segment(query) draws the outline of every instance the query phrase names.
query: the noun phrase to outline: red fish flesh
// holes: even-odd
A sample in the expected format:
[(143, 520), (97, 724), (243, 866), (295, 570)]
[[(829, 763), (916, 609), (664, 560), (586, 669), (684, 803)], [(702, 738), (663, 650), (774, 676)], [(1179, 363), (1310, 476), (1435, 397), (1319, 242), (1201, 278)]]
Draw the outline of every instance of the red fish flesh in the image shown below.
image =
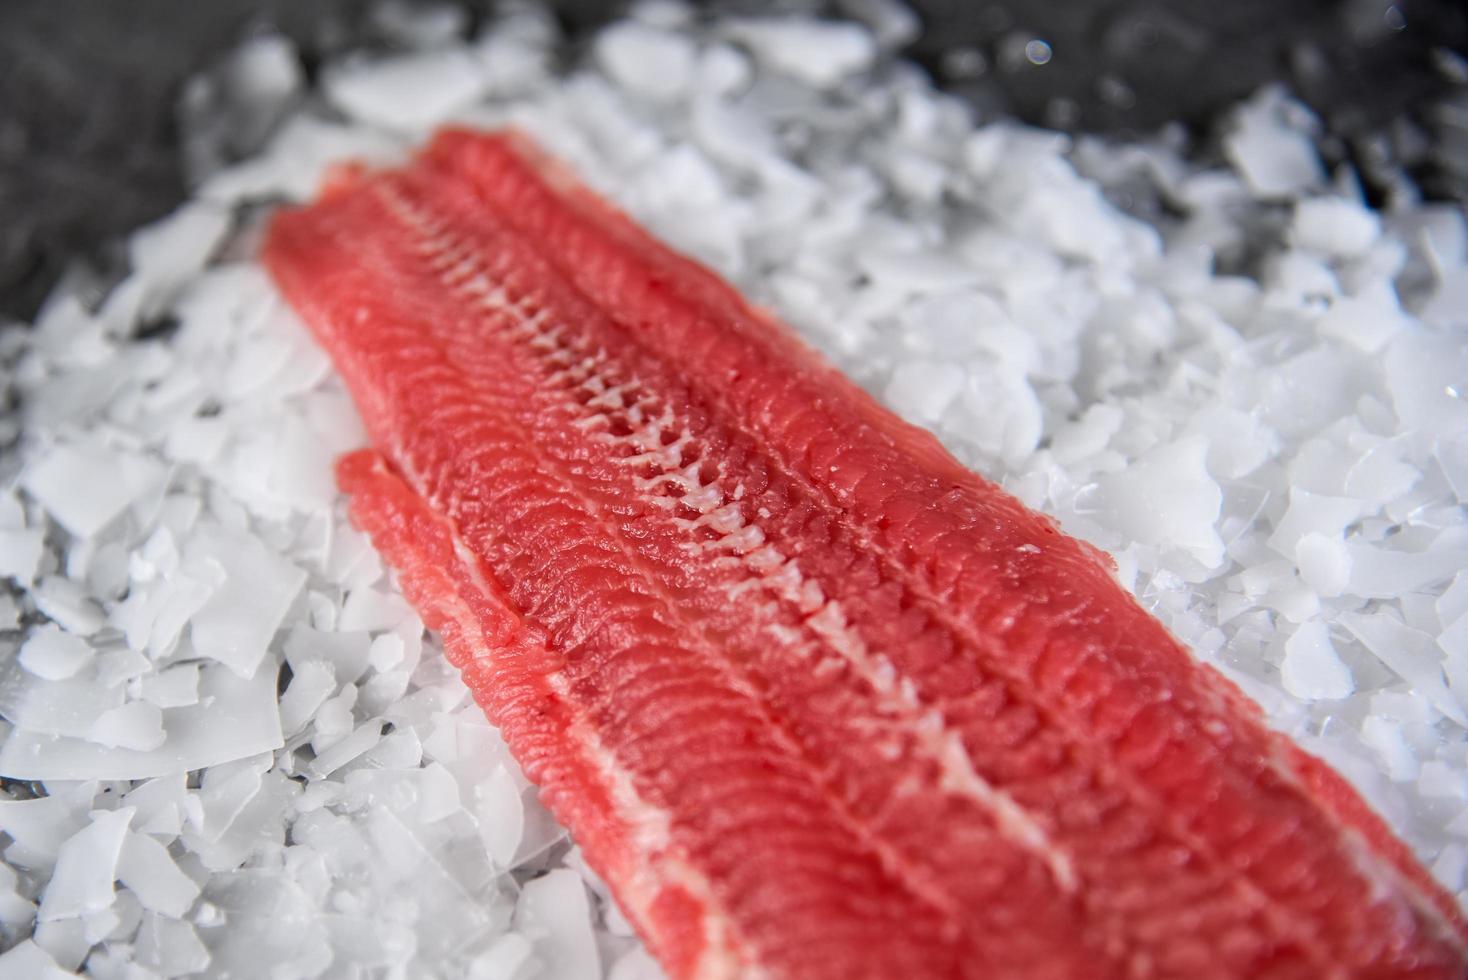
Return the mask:
[(1468, 975), (1468, 930), (1454, 902), (1337, 774), (1264, 726), (1256, 709), (1230, 683), (1197, 662), (1116, 583), (1104, 558), (952, 459), (930, 435), (898, 420), (712, 273), (666, 248), (516, 134), (444, 131), (405, 168), (338, 174), (315, 204), (276, 215), (263, 252), (274, 278), (332, 356), (360, 408), (375, 447), (344, 458), (338, 472), (356, 523), (371, 535), (483, 707), (673, 978), (1460, 977)]

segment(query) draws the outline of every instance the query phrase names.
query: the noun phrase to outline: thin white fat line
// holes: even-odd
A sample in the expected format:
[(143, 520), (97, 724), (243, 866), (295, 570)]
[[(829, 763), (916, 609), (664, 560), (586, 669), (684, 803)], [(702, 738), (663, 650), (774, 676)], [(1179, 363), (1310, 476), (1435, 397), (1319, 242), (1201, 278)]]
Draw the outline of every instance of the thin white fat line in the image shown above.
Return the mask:
[[(584, 760), (613, 805), (617, 822), (631, 831), (629, 843), (641, 858), (633, 862), (633, 869), (659, 868), (656, 881), (638, 869), (621, 883), (633, 919), (653, 927), (652, 909), (665, 885), (672, 884), (692, 895), (700, 905), (699, 927), (704, 939), (694, 976), (711, 980), (732, 980), (740, 976), (741, 958), (730, 944), (728, 925), (717, 912), (710, 881), (683, 858), (680, 849), (672, 847), (668, 813), (648, 803), (637, 791), (630, 775), (582, 716), (569, 722), (567, 734), (572, 753)], [(456, 589), (444, 610), (458, 622), (462, 636), (479, 638), (471, 647), (481, 656), (492, 659), (497, 645), (486, 638), (483, 624)], [(492, 595), (476, 557), (450, 525), (448, 529), (456, 553), (474, 585), (486, 595)], [(557, 670), (542, 674), (551, 690), (569, 704), (577, 704), (563, 671)]]
[[(903, 677), (885, 655), (873, 653), (850, 626), (843, 606), (801, 571), (796, 560), (785, 556), (772, 546), (741, 551), (742, 540), (733, 544), (734, 558), (745, 568), (746, 582), (757, 583), (769, 593), (796, 606), (809, 629), (852, 667), (877, 695), (877, 710), (899, 721), (941, 770), (940, 790), (971, 799), (992, 815), (1002, 836), (1034, 853), (1047, 866), (1060, 889), (1073, 894), (1079, 881), (1070, 858), (1050, 840), (1049, 834), (1018, 802), (978, 774), (958, 732), (947, 726), (939, 709), (924, 709), (909, 678)], [(661, 471), (637, 479), (634, 484), (645, 493), (663, 483), (673, 483), (687, 492), (677, 501), (701, 512), (697, 520), (670, 518), (686, 535), (706, 526), (720, 537), (714, 542), (689, 542), (700, 549), (723, 544), (739, 534), (763, 542), (768, 538), (758, 521), (745, 519), (734, 494), (721, 485), (726, 478), (721, 464), (715, 477), (702, 482), (700, 461), (675, 469), (683, 447), (693, 438), (687, 427), (682, 428), (675, 442), (664, 447), (660, 442), (672, 412), (665, 407), (664, 415), (621, 437), (609, 436), (607, 441), (635, 449), (660, 447), (613, 459), (618, 465), (646, 465)], [(733, 601), (741, 600), (743, 583), (721, 583), (721, 588)], [(796, 647), (792, 637), (774, 633), (775, 638), (788, 648)], [(648, 494), (647, 501), (671, 499)]]
[(690, 975), (697, 980), (765, 980), (769, 975), (765, 969), (753, 961), (747, 962), (738, 954), (735, 933), (726, 917), (713, 913), (720, 906), (713, 893), (708, 879), (685, 862), (678, 861), (668, 867), (666, 876), (670, 883), (692, 896), (699, 904), (703, 912), (700, 924), (704, 942)]

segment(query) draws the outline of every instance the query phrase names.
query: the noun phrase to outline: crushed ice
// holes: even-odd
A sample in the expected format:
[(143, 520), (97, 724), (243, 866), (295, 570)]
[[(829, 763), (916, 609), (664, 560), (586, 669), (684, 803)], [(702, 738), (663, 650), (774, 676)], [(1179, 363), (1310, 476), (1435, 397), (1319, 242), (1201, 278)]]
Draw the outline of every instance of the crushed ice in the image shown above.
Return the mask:
[[(1449, 889), (1468, 900), (1468, 228), (1461, 209), (1402, 200), (1376, 213), (1327, 174), (1313, 146), (1319, 122), (1278, 89), (1237, 107), (1220, 146), (1231, 169), (1199, 169), (1170, 136), (1125, 147), (997, 122), (983, 125), (886, 52), (913, 31), (912, 15), (891, 0), (846, 3), (869, 26), (801, 17), (698, 21), (681, 3), (659, 0), (602, 32), (568, 80), (556, 77), (558, 28), (541, 9), (516, 5), (467, 42), (452, 10), (385, 2), (372, 16), (402, 50), (328, 64), (314, 94), (288, 41), (261, 35), (185, 94), (198, 199), (130, 240), (130, 275), (102, 298), (72, 276), (46, 304), (33, 330), (9, 333), (0, 349), (22, 398), (21, 445), (0, 492), (0, 758), (0, 974), (22, 976), (363, 975), (634, 980), (658, 975), (596, 878), (584, 868), (367, 543), (347, 525), (328, 465), (365, 438), (344, 389), (250, 258), (262, 203), (308, 198), (334, 160), (392, 161), (438, 121), (522, 125), (659, 233), (708, 262), (781, 314), (894, 409), (937, 432), (958, 456), (1117, 557), (1119, 578), (1182, 639), (1260, 702), (1273, 722), (1352, 777)], [(249, 132), (274, 133), (262, 152), (226, 167), (227, 149)]]

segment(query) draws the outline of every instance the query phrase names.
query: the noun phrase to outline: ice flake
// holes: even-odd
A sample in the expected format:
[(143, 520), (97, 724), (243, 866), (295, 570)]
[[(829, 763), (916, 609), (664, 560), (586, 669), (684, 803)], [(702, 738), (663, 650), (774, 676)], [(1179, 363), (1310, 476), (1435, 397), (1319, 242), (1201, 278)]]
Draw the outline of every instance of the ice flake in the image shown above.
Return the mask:
[(220, 665), (210, 665), (201, 669), (198, 704), (164, 711), (165, 740), (158, 748), (145, 752), (122, 748), (110, 749), (81, 739), (47, 734), (18, 726), (0, 748), (0, 774), (20, 779), (142, 779), (181, 770), (194, 770), (280, 748), (283, 743), (276, 700), (276, 671), (259, 669), (253, 678), (243, 679)]
[(849, 75), (866, 70), (872, 63), (877, 52), (874, 40), (868, 31), (855, 24), (820, 21), (812, 18), (744, 19), (731, 25), (730, 34), (751, 48), (757, 58), (771, 68), (817, 88), (831, 87)]
[(201, 655), (216, 659), (244, 678), (253, 676), (264, 660), (271, 641), (286, 612), (308, 578), (304, 571), (272, 552), (257, 539), (216, 528), (197, 530), (185, 549), (189, 560), (211, 560), (225, 569), (225, 579), (190, 621), (194, 649)]
[(885, 389), (884, 398), (896, 410), (911, 421), (930, 424), (940, 419), (949, 405), (963, 389), (966, 377), (962, 368), (956, 365), (936, 362), (912, 361), (899, 367)]
[(275, 871), (243, 870), (214, 875), (207, 887), (204, 898), (220, 915), (194, 926), (210, 957), (209, 968), (219, 976), (312, 976), (326, 969), (333, 957), (319, 910), (297, 884)]
[(28, 938), (0, 955), (0, 975), (28, 980), (74, 980), (74, 973), (62, 969), (49, 954), (32, 940)]
[(1329, 309), (1318, 321), (1317, 329), (1321, 335), (1341, 340), (1368, 354), (1378, 354), (1401, 332), (1410, 327), (1410, 320), (1400, 307), (1396, 294), (1389, 283), (1376, 283), (1354, 296), (1337, 298), (1332, 301)]
[(282, 196), (302, 202), (315, 194), (328, 167), (334, 163), (356, 160), (372, 163), (387, 163), (401, 155), (402, 149), (397, 142), (376, 131), (323, 120), (310, 115), (296, 115), (287, 121), (272, 141), (265, 154), (214, 174), (199, 188), (199, 194), (206, 199), (225, 203)]
[(302, 662), (292, 662), (292, 678), (285, 692), (280, 698), (279, 707), (282, 730), (289, 737), (303, 730), (324, 702), (336, 691), (337, 685), (336, 673), (331, 663), (324, 660), (309, 660)]
[(46, 796), (27, 800), (0, 800), (0, 827), (13, 841), (6, 850), (6, 860), (20, 866), (48, 871), (54, 864), (64, 842), (87, 826), (89, 809), (96, 793), (95, 783), (81, 783)]
[(979, 272), (968, 265), (946, 254), (932, 250), (917, 251), (874, 248), (861, 250), (856, 257), (860, 268), (879, 286), (909, 293), (933, 293), (950, 291), (974, 285), (980, 280)]
[(1268, 539), (1269, 546), (1280, 554), (1292, 555), (1302, 539), (1312, 534), (1333, 540), (1342, 540), (1348, 525), (1364, 515), (1365, 504), (1358, 500), (1312, 493), (1297, 486), (1289, 488), (1289, 505)]
[(958, 430), (959, 438), (972, 442), (983, 454), (1011, 463), (1024, 459), (1036, 448), (1043, 430), (1042, 407), (1031, 384), (1011, 371), (988, 369), (982, 362), (969, 372), (959, 402), (964, 413), (956, 417), (951, 408), (945, 417), (945, 423)]
[(81, 916), (52, 921), (38, 922), (33, 935), (36, 943), (50, 954), (61, 968), (70, 971), (78, 971), (97, 938), (94, 923), (98, 926), (106, 925), (97, 919), (111, 914), (111, 909), (107, 908)]
[(1285, 689), (1297, 697), (1307, 700), (1344, 698), (1355, 690), (1350, 670), (1340, 660), (1330, 639), (1327, 627), (1320, 620), (1312, 620), (1301, 625), (1285, 643), (1285, 656), (1280, 670)]
[(117, 879), (136, 895), (145, 909), (177, 919), (185, 915), (200, 892), (199, 886), (179, 869), (165, 847), (146, 834), (129, 832), (124, 840), (117, 867)]
[(152, 299), (176, 289), (205, 266), (227, 231), (231, 217), (228, 210), (208, 202), (194, 201), (130, 236), (127, 248), (134, 273), (145, 285), (146, 294)]
[(418, 926), (420, 941), (447, 952), (460, 948), (484, 926), (493, 910), (491, 902), (476, 902), (445, 866), (442, 855), (432, 854), (397, 815), (386, 809), (373, 809), (366, 819), (369, 836), (378, 856), (378, 871), (384, 883), (421, 882), (423, 886), (414, 890), (420, 896)]
[(534, 945), (530, 939), (518, 932), (508, 932), (496, 939), (492, 945), (471, 963), (468, 974), (469, 980), (518, 980), (533, 975), (540, 962), (535, 957)]
[(137, 811), (131, 826), (135, 831), (168, 839), (177, 836), (181, 829), (185, 811), (189, 809), (185, 772), (179, 771), (147, 780), (129, 792), (124, 797), (124, 803)]
[(53, 624), (43, 624), (31, 632), (21, 647), (18, 658), (20, 665), (30, 674), (47, 681), (60, 681), (74, 676), (92, 661), (94, 654), (92, 647), (84, 640), (63, 631)]
[(131, 701), (101, 713), (89, 728), (86, 735), (88, 740), (110, 748), (123, 748), (146, 752), (158, 748), (167, 739), (163, 727), (162, 713), (157, 706), (143, 701)]
[(166, 976), (178, 976), (203, 972), (210, 964), (209, 952), (199, 939), (192, 925), (150, 912), (144, 916), (136, 938), (137, 962)]
[(101, 684), (92, 672), (81, 673), (58, 680), (47, 680), (27, 672), (16, 662), (0, 665), (0, 711), (13, 725), (36, 733), (84, 737), (98, 716), (122, 704), (126, 692), (120, 687), (109, 688)]
[(49, 575), (42, 578), (30, 591), (30, 596), (40, 611), (69, 632), (84, 636), (90, 636), (105, 626), (105, 618), (99, 606), (78, 583), (60, 576)]
[(1429, 701), (1437, 710), (1463, 727), (1468, 728), (1468, 711), (1450, 693), (1443, 677), (1440, 655), (1432, 638), (1407, 626), (1388, 614), (1347, 613), (1340, 616), (1339, 622), (1385, 665)]
[(198, 663), (180, 664), (143, 677), (139, 681), (139, 696), (145, 701), (162, 708), (176, 708), (197, 704), (199, 699), (198, 691), (200, 670)]
[(5, 592), (0, 592), (0, 632), (17, 629), (21, 624), (21, 610), (16, 598)]
[(543, 964), (542, 976), (549, 980), (597, 980), (601, 975), (600, 960), (590, 921), (590, 908), (583, 882), (573, 870), (559, 869), (526, 883), (516, 910), (516, 927), (534, 940), (537, 957)]
[(314, 777), (323, 778), (335, 772), (375, 746), (381, 738), (382, 725), (381, 721), (375, 720), (363, 724), (341, 739), (333, 741), (331, 745), (319, 754), (308, 764), (307, 769)]
[(1364, 543), (1351, 542), (1346, 546), (1351, 558), (1349, 586), (1351, 592), (1365, 597), (1392, 598), (1441, 582), (1468, 566), (1468, 549), (1447, 547), (1431, 549), (1423, 552), (1406, 552)]
[(444, 49), (334, 65), (323, 75), (323, 89), (330, 100), (355, 119), (390, 130), (425, 132), (469, 103), (484, 89), (485, 81), (472, 57), (463, 48)]
[(0, 578), (8, 578), (17, 585), (26, 586), (35, 578), (44, 548), (44, 532), (38, 528), (0, 528)]
[(1381, 230), (1381, 221), (1377, 214), (1362, 205), (1337, 197), (1316, 197), (1301, 200), (1295, 205), (1291, 229), (1295, 244), (1299, 247), (1332, 256), (1351, 257), (1364, 254), (1376, 240)]
[(1153, 449), (1123, 472), (1102, 479), (1106, 503), (1119, 527), (1136, 541), (1157, 547), (1184, 551), (1205, 568), (1217, 568), (1224, 560), (1223, 545), (1214, 526), (1218, 518), (1222, 499), (1218, 485), (1208, 474), (1205, 462), (1207, 443), (1200, 437), (1188, 437), (1180, 442)]
[(1387, 382), (1397, 414), (1406, 426), (1447, 433), (1460, 433), (1468, 429), (1468, 398), (1462, 390), (1468, 377), (1468, 341), (1461, 333), (1425, 336), (1415, 331), (1400, 335), (1386, 350), (1385, 362)]
[(114, 899), (113, 883), (125, 835), (134, 812), (129, 806), (113, 811), (95, 811), (88, 825), (62, 845), (51, 877), (42, 895), (38, 918), (41, 923), (71, 918), (108, 908)]
[(337, 627), (342, 632), (389, 630), (401, 623), (413, 613), (401, 595), (363, 587), (353, 589), (349, 592), (343, 605)]
[(215, 820), (205, 817), (206, 831), (195, 831), (192, 819), (185, 827), (181, 837), (194, 859), (208, 871), (219, 872), (237, 868), (258, 855), (278, 854), (285, 842), (287, 830), (285, 822), (291, 801), (299, 793), (299, 787), (278, 770), (267, 770), (261, 775), (258, 771), (227, 782), (225, 789), (244, 789), (239, 796), (220, 801), (226, 816)]
[(475, 804), (474, 808), (480, 835), (487, 851), (498, 867), (511, 868), (521, 845), (525, 822), (523, 801), (520, 787), (504, 766), (498, 766), (488, 779), (479, 782), (474, 789)]
[(642, 97), (660, 101), (676, 98), (686, 90), (693, 72), (696, 52), (694, 44), (686, 35), (631, 21), (611, 25), (599, 34), (594, 45), (594, 56), (605, 72), (626, 89)]
[(1277, 90), (1266, 90), (1239, 109), (1233, 126), (1224, 139), (1225, 154), (1242, 175), (1256, 195), (1265, 198), (1283, 198), (1323, 183), (1324, 171), (1310, 137), (1286, 120), (1287, 112), (1282, 94)]
[(89, 445), (59, 445), (27, 468), (22, 478), (22, 484), (68, 532), (83, 538), (95, 535), (125, 511), (131, 503), (163, 483), (167, 471), (152, 459), (93, 444)]
[(1318, 532), (1308, 532), (1299, 538), (1295, 545), (1294, 554), (1296, 564), (1304, 581), (1321, 597), (1333, 597), (1341, 594), (1349, 585), (1353, 560), (1351, 551), (1341, 539)]
[(96, 666), (95, 673), (97, 682), (108, 689), (127, 684), (151, 670), (153, 666), (151, 662), (141, 654), (126, 648), (113, 647), (102, 650), (97, 654), (95, 662)]

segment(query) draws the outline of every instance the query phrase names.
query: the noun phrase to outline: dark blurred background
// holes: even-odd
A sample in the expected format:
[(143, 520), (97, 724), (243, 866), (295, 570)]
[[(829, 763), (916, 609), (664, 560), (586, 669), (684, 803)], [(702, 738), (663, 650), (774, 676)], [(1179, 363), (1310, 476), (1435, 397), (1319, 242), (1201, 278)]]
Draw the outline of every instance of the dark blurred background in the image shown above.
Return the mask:
[[(1007, 113), (1037, 124), (1072, 130), (1135, 136), (1177, 119), (1205, 141), (1225, 108), (1269, 81), (1283, 82), (1327, 123), (1326, 156), (1355, 162), (1371, 194), (1404, 170), (1429, 198), (1468, 200), (1468, 4), (1452, 0), (913, 0), (923, 28), (907, 49), (944, 86), (966, 98), (986, 117)], [(218, 61), (247, 32), (271, 25), (296, 41), (311, 68), (342, 48), (389, 43), (371, 0), (0, 0), (0, 316), (28, 318), (71, 257), (96, 254), (100, 244), (173, 208), (185, 194), (175, 109), (184, 79)], [(622, 8), (622, 4), (590, 0), (550, 0), (573, 41)], [(494, 6), (492, 0), (461, 0), (470, 33)], [(859, 13), (871, 0), (833, 0), (831, 13)], [(779, 10), (780, 3), (722, 3), (750, 13)]]

